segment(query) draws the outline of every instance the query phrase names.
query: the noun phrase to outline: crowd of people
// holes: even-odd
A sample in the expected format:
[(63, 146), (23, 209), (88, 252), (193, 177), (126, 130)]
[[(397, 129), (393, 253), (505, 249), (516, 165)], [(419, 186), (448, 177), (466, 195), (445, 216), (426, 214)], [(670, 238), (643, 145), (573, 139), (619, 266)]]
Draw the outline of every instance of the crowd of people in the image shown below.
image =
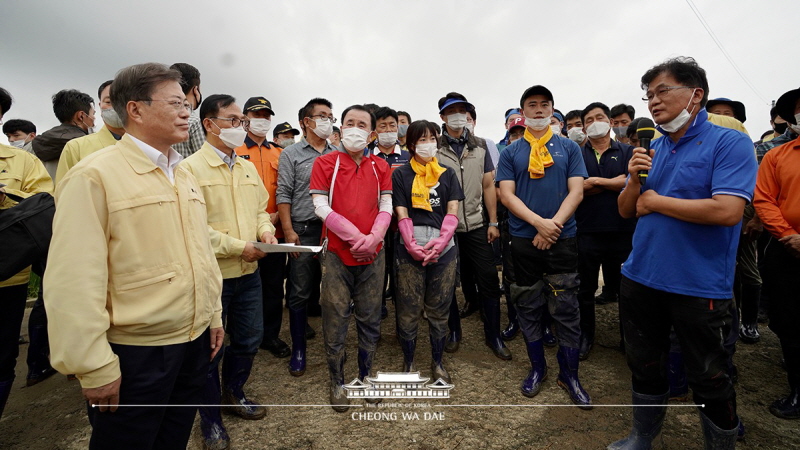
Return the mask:
[[(89, 448), (185, 448), (198, 408), (166, 405), (198, 405), (204, 448), (225, 449), (231, 444), (220, 409), (252, 421), (265, 418), (265, 408), (250, 400), (244, 391), (259, 349), (288, 360), (288, 373), (299, 378), (306, 373), (307, 340), (317, 336), (307, 317), (320, 315), (333, 411), (344, 412), (352, 406), (344, 388), (349, 317), (356, 316), (358, 379), (375, 376), (374, 355), (391, 299), (403, 361), (382, 371), (420, 372), (416, 351), (420, 322), (428, 321), (431, 379), (452, 383), (442, 355), (459, 352), (463, 317), (480, 313), (486, 346), (500, 361), (513, 358), (505, 343), (522, 334), (532, 369), (519, 385), (522, 396), (536, 397), (549, 373), (544, 347), (557, 346), (557, 383), (578, 408), (592, 410), (591, 380), (579, 379), (580, 361), (590, 358), (595, 339), (595, 304), (618, 303), (620, 345), (632, 374), (633, 423), (629, 436), (608, 446), (613, 449), (647, 449), (660, 431), (670, 398), (697, 403), (707, 448), (733, 448), (745, 430), (736, 408), (735, 342), (758, 343), (758, 322), (767, 321), (780, 340), (791, 392), (769, 407), (779, 419), (800, 419), (800, 336), (793, 325), (800, 315), (800, 183), (800, 88), (784, 93), (772, 110), (771, 129), (754, 146), (745, 129), (745, 105), (726, 98), (710, 99), (706, 73), (692, 58), (678, 57), (654, 66), (640, 78), (650, 117), (636, 117), (633, 105), (592, 103), (563, 115), (548, 87), (532, 85), (504, 115), (506, 134), (497, 143), (474, 133), (478, 110), (464, 95), (451, 91), (438, 100), (438, 120), (412, 120), (408, 113), (370, 103), (345, 107), (338, 126), (332, 103), (323, 98), (310, 99), (297, 113), (298, 129), (288, 122), (271, 125), (275, 112), (266, 96), (252, 96), (242, 106), (229, 94), (202, 95), (199, 70), (187, 63), (128, 66), (99, 86), (97, 103), (104, 126), (96, 131), (95, 101), (89, 94), (66, 89), (53, 95), (53, 110), (61, 125), (39, 134), (33, 122), (8, 118), (12, 95), (0, 88), (0, 121), (11, 146), (0, 145), (0, 209), (20, 204), (5, 193), (26, 197), (52, 192), (57, 204), (46, 268), (29, 323), (28, 386), (60, 372), (80, 380), (93, 430)], [(11, 392), (30, 274), (28, 269), (0, 283), (0, 296), (6, 304), (0, 328), (0, 415)], [(290, 344), (279, 338), (284, 309), (288, 312)], [(501, 324), (501, 298), (506, 297), (508, 324)], [(454, 292), (459, 285), (466, 303), (460, 309)], [(605, 284), (596, 297), (601, 269)], [(117, 408), (125, 404), (166, 406)]]

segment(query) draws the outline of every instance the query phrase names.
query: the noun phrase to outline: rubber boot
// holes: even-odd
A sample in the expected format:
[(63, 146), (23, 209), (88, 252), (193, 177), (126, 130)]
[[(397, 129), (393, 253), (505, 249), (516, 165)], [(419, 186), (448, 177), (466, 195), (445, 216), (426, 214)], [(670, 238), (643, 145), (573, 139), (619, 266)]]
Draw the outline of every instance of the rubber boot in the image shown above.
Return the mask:
[(223, 424), (219, 405), (221, 401), (221, 392), (219, 372), (219, 368), (213, 364), (213, 368), (209, 370), (206, 382), (202, 392), (202, 404), (210, 406), (202, 406), (198, 409), (200, 417), (200, 426), (203, 438), (203, 444), (205, 449), (214, 450), (221, 450), (230, 448), (230, 439)]
[[(653, 441), (661, 431), (662, 426), (666, 413), (666, 406), (669, 394), (668, 392), (661, 395), (648, 395), (632, 392), (633, 415), (632, 420), (632, 428), (630, 434), (625, 438), (611, 444), (606, 448), (609, 450), (648, 450), (652, 448)], [(661, 406), (649, 406), (651, 405), (663, 405)]]
[(430, 338), (432, 355), (431, 378), (434, 382), (439, 379), (440, 379), (449, 384), (452, 382), (449, 374), (443, 366), (443, 353), (446, 338), (435, 339), (431, 336)]
[(717, 427), (706, 415), (699, 411), (705, 442), (705, 450), (734, 450), (737, 438), (739, 428), (738, 425), (730, 430), (724, 430)]
[(398, 337), (398, 339), (400, 342), (404, 357), (403, 369), (401, 370), (404, 372), (416, 372), (416, 370), (414, 362), (414, 358), (416, 346), (416, 338), (409, 340), (402, 339)]
[(484, 322), (485, 343), (491, 349), (495, 356), (502, 360), (512, 360), (512, 354), (500, 337), (500, 304), (499, 299), (484, 299), (482, 303), (486, 320)]
[(682, 402), (689, 401), (689, 394), (688, 383), (682, 353), (680, 352), (671, 351), (668, 355), (668, 363), (667, 376), (669, 384), (669, 399)]
[(222, 380), (223, 384), (222, 403), (228, 405), (236, 405), (236, 408), (225, 408), (226, 413), (237, 415), (242, 418), (248, 420), (257, 420), (265, 418), (266, 410), (264, 406), (258, 406), (253, 402), (246, 398), (243, 388), (250, 375), (252, 368), (254, 356), (242, 356), (234, 355), (229, 351), (224, 354), (222, 369)]
[(450, 353), (455, 353), (459, 349), (461, 338), (461, 330), (457, 331), (452, 331), (447, 335), (446, 340), (446, 344), (443, 351)]
[(27, 357), (28, 373), (26, 379), (26, 386), (32, 386), (48, 378), (58, 372), (49, 364), (49, 347), (47, 325), (30, 325), (28, 330), (30, 343), (28, 350)]
[(506, 295), (507, 301), (508, 316), (509, 322), (508, 326), (500, 333), (500, 337), (505, 341), (511, 341), (516, 337), (520, 330), (519, 324), (517, 318), (517, 312), (515, 307), (510, 300), (510, 293), (507, 291)]
[(742, 285), (741, 292), (741, 324), (739, 332), (740, 339), (743, 343), (754, 344), (760, 340), (760, 334), (758, 330), (758, 312), (761, 294), (761, 285)]
[(528, 356), (531, 363), (531, 369), (528, 375), (523, 381), (521, 387), (521, 391), (524, 396), (531, 398), (537, 395), (541, 391), (542, 384), (547, 377), (547, 365), (544, 352), (543, 342), (540, 340), (526, 343)]
[(2, 418), (3, 412), (11, 391), (14, 379), (9, 380), (0, 382), (0, 418)]
[(545, 304), (542, 315), (542, 324), (543, 342), (545, 346), (549, 347), (553, 347), (557, 345), (557, 339), (553, 333), (551, 328), (552, 320), (547, 308), (547, 305)]
[(788, 396), (777, 400), (770, 405), (769, 409), (771, 413), (777, 417), (784, 419), (800, 419), (800, 385), (791, 386), (790, 392)]
[(327, 360), (331, 383), (330, 392), (330, 403), (334, 411), (339, 412), (346, 412), (349, 408), (349, 399), (344, 388), (344, 366), (346, 359), (346, 352), (343, 350), (336, 355), (328, 355)]
[[(366, 378), (370, 376), (375, 352), (371, 352), (359, 347), (358, 352), (359, 378), (362, 382), (366, 382)], [(380, 397), (368, 397), (364, 400), (369, 403), (380, 403), (383, 399)]]
[(306, 340), (307, 318), (305, 309), (295, 310), (289, 309), (290, 329), (290, 333), (292, 340), (292, 354), (289, 363), (289, 371), (290, 375), (297, 377), (304, 375), (306, 367)]
[(573, 403), (582, 409), (588, 410), (592, 409), (590, 396), (586, 392), (581, 385), (578, 377), (579, 357), (579, 349), (575, 348), (561, 346), (556, 354), (560, 369), (558, 377), (558, 385), (567, 391)]

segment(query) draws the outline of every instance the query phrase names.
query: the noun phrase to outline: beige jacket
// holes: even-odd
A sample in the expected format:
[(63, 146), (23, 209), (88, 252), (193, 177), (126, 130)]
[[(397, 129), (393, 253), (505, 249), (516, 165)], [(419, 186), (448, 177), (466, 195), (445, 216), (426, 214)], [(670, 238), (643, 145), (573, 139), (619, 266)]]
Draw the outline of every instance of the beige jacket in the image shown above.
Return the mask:
[(103, 127), (98, 132), (70, 140), (65, 146), (59, 158), (58, 163), (55, 182), (57, 183), (61, 181), (68, 171), (80, 161), (95, 152), (109, 146), (115, 145), (118, 142), (107, 128)]

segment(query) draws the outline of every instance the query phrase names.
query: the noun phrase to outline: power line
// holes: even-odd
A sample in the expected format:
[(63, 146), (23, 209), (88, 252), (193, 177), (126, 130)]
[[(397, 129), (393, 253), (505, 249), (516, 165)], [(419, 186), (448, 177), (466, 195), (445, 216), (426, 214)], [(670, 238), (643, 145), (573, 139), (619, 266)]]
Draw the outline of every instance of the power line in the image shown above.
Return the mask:
[(702, 25), (725, 57), (743, 80), (760, 99), (766, 104), (770, 104), (749, 80), (739, 68), (731, 56), (723, 46), (721, 42), (712, 30), (692, 0), (685, 0)]

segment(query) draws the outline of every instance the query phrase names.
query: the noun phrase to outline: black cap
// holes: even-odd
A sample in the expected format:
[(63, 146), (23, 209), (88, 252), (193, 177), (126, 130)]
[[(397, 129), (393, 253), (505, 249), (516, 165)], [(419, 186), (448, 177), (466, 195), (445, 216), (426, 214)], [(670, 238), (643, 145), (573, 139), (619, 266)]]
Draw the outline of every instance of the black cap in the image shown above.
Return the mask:
[(283, 123), (279, 124), (273, 129), (273, 137), (283, 133), (290, 132), (295, 136), (299, 135), (300, 133), (298, 130), (293, 128), (287, 121)]
[(721, 104), (727, 105), (731, 107), (734, 111), (734, 117), (738, 120), (743, 123), (746, 121), (746, 117), (745, 106), (741, 102), (728, 99), (729, 98), (717, 98), (708, 101), (706, 105), (707, 110), (716, 105)]
[(247, 100), (244, 106), (244, 113), (255, 111), (262, 110), (266, 109), (270, 114), (275, 115), (275, 114), (271, 107), (271, 103), (266, 98), (262, 97), (252, 97)]
[(555, 103), (554, 102), (553, 96), (549, 89), (543, 86), (539, 85), (535, 85), (527, 89), (523, 94), (520, 100), (520, 107), (522, 107), (524, 103), (525, 99), (535, 95), (542, 95), (549, 99), (551, 103)]
[(792, 124), (797, 125), (795, 118), (795, 107), (800, 96), (800, 88), (785, 92), (778, 100), (775, 107), (775, 108), (779, 117)]

